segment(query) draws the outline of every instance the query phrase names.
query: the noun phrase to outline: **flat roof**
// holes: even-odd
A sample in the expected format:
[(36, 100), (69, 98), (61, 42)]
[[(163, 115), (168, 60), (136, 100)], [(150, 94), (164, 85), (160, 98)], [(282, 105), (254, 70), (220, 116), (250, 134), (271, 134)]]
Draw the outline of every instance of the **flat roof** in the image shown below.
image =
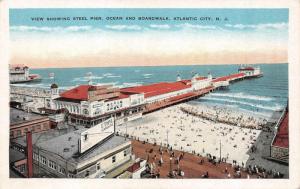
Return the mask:
[(12, 108), (10, 108), (10, 125), (13, 125), (28, 122), (40, 119), (46, 118), (48, 117), (44, 116), (32, 113), (28, 113), (24, 111), (18, 109)]
[(21, 152), (12, 148), (9, 148), (9, 161), (10, 163), (18, 161), (26, 158), (24, 153)]
[[(105, 152), (130, 141), (130, 140), (123, 137), (114, 135), (104, 141), (100, 142), (93, 147), (86, 153), (84, 153), (75, 158), (73, 155), (78, 153), (78, 140), (80, 137), (80, 133), (88, 129), (84, 127), (80, 127), (77, 131), (71, 126), (69, 126), (68, 129), (53, 129), (46, 131), (32, 134), (32, 144), (42, 149), (51, 152), (60, 156), (65, 159), (72, 159), (77, 162), (83, 161), (97, 155)], [(26, 137), (18, 137), (20, 138), (11, 139), (11, 141), (19, 144), (25, 147), (26, 145)], [(68, 147), (67, 151), (63, 150)]]
[[(67, 129), (52, 129), (36, 133), (32, 133), (32, 141), (33, 145), (37, 143), (38, 142), (46, 141), (58, 136), (63, 135), (70, 132), (72, 132), (76, 129), (74, 127), (66, 124)], [(26, 146), (26, 136), (22, 136), (24, 137), (20, 137), (12, 139), (11, 138), (11, 142), (14, 142), (19, 144), (23, 146)], [(83, 126), (78, 129), (80, 129), (84, 128)]]
[[(116, 147), (128, 142), (130, 140), (124, 138), (120, 136), (113, 135), (112, 137), (107, 139), (105, 142), (99, 143), (93, 147), (91, 149), (88, 153), (84, 153), (80, 155), (77, 157), (73, 157), (73, 155), (77, 154), (79, 149), (78, 142), (79, 138), (80, 140), (80, 132), (84, 131), (83, 130), (79, 130), (81, 131), (76, 131), (68, 133), (64, 135), (58, 136), (46, 141), (40, 142), (37, 145), (40, 149), (48, 151), (58, 155), (64, 158), (65, 159), (72, 159), (76, 161), (77, 162), (83, 161), (90, 158), (102, 153), (103, 153)], [(67, 149), (69, 150), (64, 150)]]

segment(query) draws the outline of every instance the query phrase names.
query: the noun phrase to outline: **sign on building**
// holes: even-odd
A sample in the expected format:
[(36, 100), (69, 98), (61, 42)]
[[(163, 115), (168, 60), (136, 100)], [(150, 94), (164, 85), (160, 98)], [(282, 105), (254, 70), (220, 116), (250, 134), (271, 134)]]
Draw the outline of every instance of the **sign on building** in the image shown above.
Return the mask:
[(109, 119), (89, 129), (85, 131), (80, 134), (79, 145), (79, 153), (82, 153), (89, 149), (95, 145), (113, 134), (114, 134), (115, 129), (114, 124), (114, 120), (113, 118), (109, 118)]

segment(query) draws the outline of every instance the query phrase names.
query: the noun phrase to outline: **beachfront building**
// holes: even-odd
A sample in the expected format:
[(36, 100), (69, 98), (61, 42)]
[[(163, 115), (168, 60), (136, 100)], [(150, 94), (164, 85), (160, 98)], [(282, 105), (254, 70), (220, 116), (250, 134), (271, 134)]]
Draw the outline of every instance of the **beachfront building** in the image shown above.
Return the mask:
[(30, 74), (29, 71), (29, 67), (24, 65), (25, 64), (14, 64), (9, 66), (9, 77), (10, 83), (22, 83), (27, 82), (40, 81), (41, 79), (40, 75), (36, 74)]
[(260, 67), (244, 66), (242, 66), (238, 69), (239, 73), (244, 73), (246, 78), (249, 77), (261, 77), (263, 74), (260, 69)]
[(50, 109), (57, 111), (58, 110), (65, 110), (68, 118), (68, 122), (73, 125), (79, 125), (92, 126), (102, 122), (107, 119), (111, 117), (115, 117), (116, 124), (121, 124), (125, 122), (140, 118), (142, 115), (144, 104), (144, 95), (137, 93), (127, 93), (122, 91), (118, 88), (114, 87), (111, 85), (96, 86), (90, 85), (81, 85), (79, 86), (61, 93), (59, 97), (53, 100), (53, 103)]
[(37, 132), (47, 131), (47, 130), (51, 129), (51, 125), (50, 121), (48, 117), (22, 111), (14, 108), (10, 108), (10, 138), (13, 138), (25, 136), (28, 131), (30, 131), (34, 133)]
[(24, 65), (20, 64), (21, 65), (10, 65), (9, 69), (10, 77), (10, 82), (26, 81), (29, 76), (29, 67), (28, 67)]
[(50, 89), (44, 88), (37, 88), (21, 86), (10, 85), (10, 102), (11, 106), (20, 109), (27, 111), (43, 114), (44, 112), (45, 107), (46, 109), (51, 107), (53, 102), (52, 100), (58, 97), (59, 97), (59, 89), (57, 84), (51, 84)]
[(153, 111), (178, 103), (194, 99), (207, 93), (213, 90), (212, 80), (212, 76), (210, 75), (207, 77), (200, 77), (196, 75), (190, 80), (182, 80), (178, 77), (176, 82), (163, 82), (147, 85), (124, 88), (120, 89), (124, 93), (131, 93), (144, 94), (145, 98), (146, 107), (144, 112), (149, 112)]

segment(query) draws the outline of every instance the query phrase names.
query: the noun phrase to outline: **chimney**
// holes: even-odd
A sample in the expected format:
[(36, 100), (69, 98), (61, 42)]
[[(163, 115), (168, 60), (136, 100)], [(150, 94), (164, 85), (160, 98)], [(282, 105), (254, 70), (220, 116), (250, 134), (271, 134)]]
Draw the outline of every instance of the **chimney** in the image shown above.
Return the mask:
[(27, 149), (27, 176), (28, 178), (32, 178), (33, 176), (33, 156), (32, 141), (32, 134), (30, 131), (26, 133)]

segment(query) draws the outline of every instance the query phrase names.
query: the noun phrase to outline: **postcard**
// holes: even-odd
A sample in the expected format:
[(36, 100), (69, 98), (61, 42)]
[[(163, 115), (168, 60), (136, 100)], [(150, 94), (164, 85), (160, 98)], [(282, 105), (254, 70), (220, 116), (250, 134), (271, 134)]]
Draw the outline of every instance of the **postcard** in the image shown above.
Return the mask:
[(298, 79), (291, 70), (298, 65), (295, 42), (297, 27), (294, 16), (299, 12), (299, 4), (269, 7), (203, 6), (161, 6), (125, 6), (118, 1), (116, 6), (99, 5), (88, 7), (79, 5), (73, 7), (31, 6), (7, 6), (8, 35), (5, 39), (9, 46), (5, 71), (7, 75), (7, 135), (5, 143), (8, 152), (6, 162), (7, 188), (29, 181), (38, 183), (40, 179), (55, 184), (78, 182), (85, 185), (101, 183), (109, 187), (117, 183), (133, 188), (151, 181), (159, 185), (154, 188), (166, 186), (185, 187), (204, 184), (211, 187), (213, 183), (233, 185), (237, 182), (254, 183), (266, 188), (276, 188), (284, 185), (294, 189), (300, 186), (297, 174), (299, 156), (296, 149), (300, 129), (293, 126), (297, 121), (294, 115), (297, 111), (295, 98)]

